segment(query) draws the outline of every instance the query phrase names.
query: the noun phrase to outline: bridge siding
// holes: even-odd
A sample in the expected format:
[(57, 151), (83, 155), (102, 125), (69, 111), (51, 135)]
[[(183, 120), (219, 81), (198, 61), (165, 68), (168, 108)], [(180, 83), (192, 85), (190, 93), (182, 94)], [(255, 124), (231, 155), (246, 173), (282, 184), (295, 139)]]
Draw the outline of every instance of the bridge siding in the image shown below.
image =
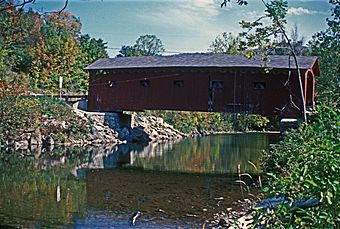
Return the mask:
[[(212, 106), (212, 111), (247, 113), (259, 114), (268, 116), (279, 115), (282, 117), (298, 117), (301, 113), (296, 109), (291, 109), (282, 114), (278, 113), (280, 109), (290, 102), (289, 91), (282, 85), (287, 81), (288, 69), (274, 69), (269, 74), (265, 74), (262, 69), (250, 68), (163, 68), (151, 68), (149, 69), (122, 69), (107, 71), (107, 74), (96, 74), (96, 71), (90, 71), (89, 96), (89, 110), (94, 111), (139, 110), (175, 110), (198, 111), (208, 111), (209, 107), (208, 103), (209, 97), (209, 82), (212, 80), (223, 81), (223, 88), (220, 90), (214, 90), (214, 102)], [(296, 105), (300, 106), (299, 92), (296, 77), (293, 73), (289, 81), (293, 96), (293, 100)], [(254, 90), (254, 82), (263, 82), (267, 87), (263, 90)], [(173, 84), (175, 80), (184, 80), (184, 87), (177, 87)], [(147, 79), (150, 83), (149, 87), (142, 87), (140, 80)], [(115, 81), (115, 85), (111, 87), (108, 84), (109, 81)], [(306, 90), (311, 94), (311, 89)]]

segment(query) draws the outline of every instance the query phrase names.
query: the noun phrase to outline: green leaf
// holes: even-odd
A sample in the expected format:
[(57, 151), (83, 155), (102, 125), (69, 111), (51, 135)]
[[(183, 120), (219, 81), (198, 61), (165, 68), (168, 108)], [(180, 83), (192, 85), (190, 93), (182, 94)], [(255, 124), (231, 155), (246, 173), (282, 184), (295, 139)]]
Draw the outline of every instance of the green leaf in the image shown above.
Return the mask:
[(314, 186), (315, 187), (319, 186), (312, 180), (306, 180), (304, 181)]

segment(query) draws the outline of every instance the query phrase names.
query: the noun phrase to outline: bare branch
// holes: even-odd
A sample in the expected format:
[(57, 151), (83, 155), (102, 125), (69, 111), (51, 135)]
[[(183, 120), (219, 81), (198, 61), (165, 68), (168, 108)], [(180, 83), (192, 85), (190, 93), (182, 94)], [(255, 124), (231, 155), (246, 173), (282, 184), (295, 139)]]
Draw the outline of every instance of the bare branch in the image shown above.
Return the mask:
[[(35, 0), (27, 0), (19, 1), (19, 2), (15, 4), (6, 0), (0, 0), (0, 4), (4, 4), (4, 6), (0, 6), (0, 12), (20, 7), (22, 10), (26, 5), (31, 4), (33, 4), (37, 1)], [(69, 0), (65, 0), (64, 6), (60, 9), (56, 11), (49, 12), (45, 12), (45, 14), (53, 13), (57, 13), (59, 14), (61, 13), (67, 8)]]
[(1, 8), (0, 7), (0, 12), (15, 8), (20, 7), (24, 7), (25, 5), (34, 3), (37, 0), (24, 0), (21, 2), (19, 2), (15, 4), (12, 3), (4, 0), (2, 0), (0, 3), (5, 3), (5, 6)]
[(68, 1), (70, 0), (65, 0), (64, 6), (60, 9), (56, 11), (43, 12), (45, 13), (43, 14), (60, 14), (67, 8), (68, 4)]

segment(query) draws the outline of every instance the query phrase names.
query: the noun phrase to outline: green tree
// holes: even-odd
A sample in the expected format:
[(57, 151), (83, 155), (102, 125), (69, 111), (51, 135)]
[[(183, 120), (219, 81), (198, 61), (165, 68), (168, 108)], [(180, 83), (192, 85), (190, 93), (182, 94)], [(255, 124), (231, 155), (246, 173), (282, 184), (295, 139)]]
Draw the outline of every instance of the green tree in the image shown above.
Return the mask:
[(91, 38), (87, 33), (86, 35), (82, 35), (79, 40), (80, 49), (84, 56), (84, 64), (87, 65), (92, 63), (98, 59), (103, 58), (107, 58), (108, 54), (106, 50), (107, 48), (107, 43), (100, 39)]
[(332, 6), (331, 12), (332, 18), (327, 18), (327, 22), (328, 28), (324, 31), (319, 32), (314, 35), (310, 45), (312, 49), (312, 54), (318, 56), (320, 63), (321, 75), (317, 78), (316, 89), (320, 100), (326, 100), (330, 99), (335, 96), (333, 92), (339, 92), (340, 90), (340, 45), (339, 47), (340, 41), (340, 0), (329, 0), (329, 2)]
[(225, 32), (217, 36), (210, 46), (210, 47), (208, 50), (214, 53), (225, 54), (235, 55), (236, 54), (241, 54), (240, 49), (239, 51), (240, 38), (239, 36), (235, 36), (230, 33)]
[(88, 75), (83, 71), (84, 65), (84, 57), (79, 47), (78, 36), (79, 38), (81, 25), (78, 19), (73, 15), (67, 12), (63, 12), (60, 14), (52, 14), (47, 17), (46, 22), (42, 28), (43, 38), (39, 40), (33, 52), (34, 59), (31, 66), (32, 85), (35, 90), (46, 90), (55, 91), (58, 89), (59, 81), (59, 77), (63, 76), (64, 88), (68, 91), (75, 92), (85, 90), (87, 86), (87, 81)]
[(165, 50), (161, 41), (161, 40), (154, 35), (150, 35), (146, 34), (147, 35), (143, 35), (138, 38), (133, 46), (122, 46), (117, 56), (121, 57), (136, 56), (154, 56), (161, 55)]
[(26, 91), (28, 86), (28, 77), (29, 67), (32, 60), (31, 51), (41, 34), (40, 32), (41, 22), (40, 16), (36, 13), (30, 11), (28, 12), (24, 12), (15, 8), (11, 8), (0, 12), (0, 81), (3, 82), (4, 88), (1, 93), (3, 95), (14, 95)]
[[(265, 14), (256, 20), (252, 22), (244, 21), (244, 20), (240, 22), (241, 27), (244, 31), (239, 34), (241, 38), (240, 49), (243, 50), (248, 58), (252, 58), (256, 55), (261, 55), (265, 66), (269, 59), (269, 50), (275, 50), (276, 46), (273, 40), (279, 36), (283, 36), (287, 43), (289, 47), (291, 56), (292, 56), (297, 70), (297, 79), (300, 91), (300, 107), (303, 112), (303, 120), (307, 123), (307, 114), (305, 100), (302, 83), (301, 74), (294, 49), (285, 29), (287, 23), (286, 19), (286, 15), (288, 10), (288, 2), (284, 0), (275, 0), (267, 1), (261, 0), (265, 7)], [(236, 0), (238, 4), (243, 5), (247, 4), (247, 0)], [(226, 5), (226, 2), (230, 2), (230, 0), (224, 0), (221, 6)], [(269, 23), (265, 21), (267, 19)]]

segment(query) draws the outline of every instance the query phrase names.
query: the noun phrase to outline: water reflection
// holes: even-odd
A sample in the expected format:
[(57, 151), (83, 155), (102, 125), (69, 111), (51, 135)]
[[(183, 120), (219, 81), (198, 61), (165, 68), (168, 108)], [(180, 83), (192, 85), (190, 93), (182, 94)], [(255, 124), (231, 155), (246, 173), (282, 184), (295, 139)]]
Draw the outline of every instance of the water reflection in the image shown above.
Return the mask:
[[(44, 158), (35, 158), (34, 155), (27, 156), (23, 156), (22, 152), (16, 152), (10, 151), (4, 152), (0, 152), (0, 225), (9, 225), (36, 228), (46, 225), (62, 225), (71, 223), (73, 211), (83, 215), (86, 193), (85, 184), (78, 181), (78, 179), (69, 174), (69, 170), (78, 163), (71, 155), (66, 154), (70, 152), (65, 150), (63, 155), (58, 160), (56, 155), (51, 155)], [(67, 164), (65, 161), (65, 156), (69, 156)], [(58, 177), (60, 180), (58, 186)]]
[(26, 228), (70, 226), (75, 227), (90, 227), (97, 226), (102, 227), (125, 228), (129, 227), (128, 220), (133, 212), (137, 210), (145, 213), (136, 228), (175, 228), (179, 225), (183, 228), (191, 228), (195, 225), (202, 225), (203, 220), (212, 216), (212, 214), (232, 206), (233, 202), (242, 198), (238, 185), (233, 182), (238, 178), (225, 174), (236, 172), (237, 164), (241, 164), (242, 171), (252, 171), (252, 167), (248, 164), (248, 160), (258, 165), (258, 157), (262, 150), (267, 148), (272, 138), (262, 134), (240, 134), (238, 135), (214, 136), (160, 144), (151, 144), (147, 146), (131, 145), (79, 148), (32, 149), (28, 151), (0, 150), (0, 225), (20, 226)]
[(122, 145), (118, 147), (114, 154), (109, 155), (104, 158), (104, 168), (111, 168), (119, 166), (140, 167), (148, 170), (169, 171), (197, 173), (237, 173), (237, 165), (240, 164), (242, 172), (246, 172), (255, 173), (256, 171), (254, 167), (247, 162), (250, 161), (256, 165), (260, 171), (259, 159), (263, 150), (267, 149), (269, 144), (276, 140), (277, 136), (265, 134), (251, 134), (237, 134), (210, 136), (193, 139), (187, 139), (177, 142), (171, 142), (160, 144), (154, 143), (144, 147), (136, 145)]

